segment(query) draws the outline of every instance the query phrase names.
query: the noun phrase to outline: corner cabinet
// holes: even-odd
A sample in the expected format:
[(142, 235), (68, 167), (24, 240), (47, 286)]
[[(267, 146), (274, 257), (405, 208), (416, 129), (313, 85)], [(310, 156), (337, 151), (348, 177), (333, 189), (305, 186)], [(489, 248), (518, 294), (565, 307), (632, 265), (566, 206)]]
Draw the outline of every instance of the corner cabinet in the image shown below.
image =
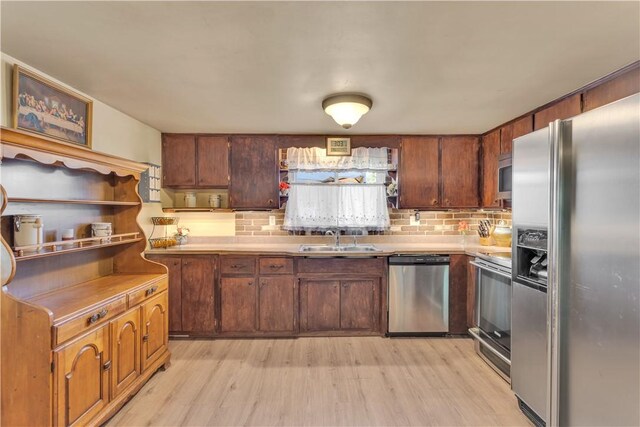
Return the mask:
[[(1, 137), (2, 161), (2, 185), (0, 189), (2, 272), (2, 346), (11, 351), (3, 351), (1, 360), (2, 425), (93, 425), (103, 423), (133, 396), (156, 371), (169, 365), (170, 355), (168, 350), (167, 271), (164, 266), (147, 260), (142, 256), (146, 245), (144, 235), (136, 220), (141, 208), (141, 201), (136, 190), (141, 172), (146, 169), (145, 165), (15, 130), (3, 128)], [(24, 212), (37, 212), (41, 217), (43, 241), (33, 245), (17, 246), (14, 240), (13, 217)], [(108, 238), (90, 237), (91, 222), (110, 222), (114, 233)], [(62, 242), (58, 232), (73, 228), (75, 239)]]

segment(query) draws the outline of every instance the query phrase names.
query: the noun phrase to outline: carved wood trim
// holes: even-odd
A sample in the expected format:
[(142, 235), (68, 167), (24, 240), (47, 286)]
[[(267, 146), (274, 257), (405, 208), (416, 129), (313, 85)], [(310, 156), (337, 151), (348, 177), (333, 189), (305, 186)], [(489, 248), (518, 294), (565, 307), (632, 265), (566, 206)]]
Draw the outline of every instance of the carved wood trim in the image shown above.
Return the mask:
[(28, 158), (44, 164), (55, 165), (63, 165), (72, 169), (89, 169), (105, 175), (113, 173), (119, 176), (133, 175), (136, 179), (140, 178), (140, 173), (147, 169), (147, 165), (137, 162), (103, 153), (98, 152), (79, 146), (32, 134), (24, 131), (2, 127), (0, 131), (0, 136), (2, 147), (1, 158)]

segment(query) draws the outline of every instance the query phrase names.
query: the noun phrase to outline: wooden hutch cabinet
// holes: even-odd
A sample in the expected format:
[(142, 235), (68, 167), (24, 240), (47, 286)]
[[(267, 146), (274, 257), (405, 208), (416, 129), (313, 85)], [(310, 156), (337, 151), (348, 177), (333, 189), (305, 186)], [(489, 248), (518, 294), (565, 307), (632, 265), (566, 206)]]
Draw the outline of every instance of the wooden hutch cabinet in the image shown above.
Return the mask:
[[(1, 261), (2, 303), (2, 420), (2, 425), (99, 425), (112, 415), (139, 390), (155, 371), (169, 365), (167, 268), (142, 257), (146, 244), (144, 235), (136, 220), (142, 204), (136, 188), (145, 165), (11, 129), (2, 129), (2, 184), (0, 193), (2, 217)], [(41, 215), (44, 239), (36, 245), (16, 247), (13, 237), (13, 216), (26, 212)], [(110, 222), (114, 228), (111, 237), (91, 237), (90, 226), (91, 222)], [(73, 228), (75, 236), (73, 240), (60, 241), (60, 231)]]

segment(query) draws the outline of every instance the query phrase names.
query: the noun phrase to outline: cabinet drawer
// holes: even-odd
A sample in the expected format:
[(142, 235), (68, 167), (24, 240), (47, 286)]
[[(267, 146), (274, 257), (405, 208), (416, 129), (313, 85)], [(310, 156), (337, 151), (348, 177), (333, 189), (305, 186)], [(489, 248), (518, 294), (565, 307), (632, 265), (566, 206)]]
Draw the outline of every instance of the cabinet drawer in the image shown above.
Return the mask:
[(228, 275), (236, 275), (240, 274), (245, 275), (254, 275), (256, 268), (256, 257), (221, 257), (221, 273)]
[(130, 308), (163, 291), (168, 288), (168, 279), (163, 279), (156, 282), (150, 284), (142, 288), (135, 291), (130, 292), (127, 296), (128, 300), (128, 307)]
[(102, 324), (126, 311), (126, 295), (100, 306), (89, 312), (58, 325), (54, 325), (53, 331), (54, 337), (54, 345), (58, 345), (77, 335), (82, 333), (98, 325)]
[(293, 259), (289, 258), (260, 258), (259, 263), (259, 272), (261, 275), (284, 274), (293, 274)]

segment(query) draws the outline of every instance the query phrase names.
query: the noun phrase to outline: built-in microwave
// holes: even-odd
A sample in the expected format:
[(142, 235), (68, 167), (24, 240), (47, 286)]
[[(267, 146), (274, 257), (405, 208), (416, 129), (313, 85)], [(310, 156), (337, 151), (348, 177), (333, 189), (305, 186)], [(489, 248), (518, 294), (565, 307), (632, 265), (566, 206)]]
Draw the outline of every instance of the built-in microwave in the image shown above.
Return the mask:
[(511, 200), (512, 188), (512, 158), (511, 153), (500, 156), (498, 166), (498, 178), (497, 180), (498, 184), (497, 195), (498, 199), (505, 200)]

